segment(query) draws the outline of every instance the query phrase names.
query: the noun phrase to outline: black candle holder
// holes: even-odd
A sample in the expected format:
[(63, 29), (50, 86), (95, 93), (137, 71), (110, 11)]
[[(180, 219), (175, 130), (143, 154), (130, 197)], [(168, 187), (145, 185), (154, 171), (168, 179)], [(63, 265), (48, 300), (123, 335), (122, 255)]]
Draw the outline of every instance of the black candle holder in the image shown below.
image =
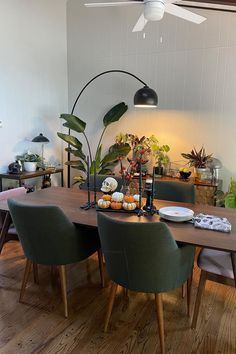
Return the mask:
[(143, 209), (145, 212), (144, 216), (145, 215), (154, 215), (157, 211), (155, 205), (153, 204), (154, 194), (154, 190), (155, 174), (155, 170), (153, 167), (153, 170), (152, 179), (147, 179), (145, 183), (145, 192), (147, 196), (146, 200), (146, 204), (144, 205)]
[(96, 199), (96, 163), (94, 160), (94, 199), (92, 202), (91, 199), (90, 180), (90, 168), (89, 157), (88, 155), (86, 160), (87, 172), (87, 197), (88, 199), (86, 203), (80, 206), (81, 209), (87, 210), (95, 207), (97, 202)]

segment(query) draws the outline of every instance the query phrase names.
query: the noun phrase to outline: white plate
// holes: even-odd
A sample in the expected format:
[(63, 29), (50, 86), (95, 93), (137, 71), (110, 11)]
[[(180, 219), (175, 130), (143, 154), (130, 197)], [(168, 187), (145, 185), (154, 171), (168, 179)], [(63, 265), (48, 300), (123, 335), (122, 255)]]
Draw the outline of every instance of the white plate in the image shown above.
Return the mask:
[(159, 208), (159, 213), (160, 217), (171, 221), (178, 222), (182, 222), (187, 221), (192, 219), (194, 214), (193, 210), (187, 208), (181, 207), (171, 206), (169, 207), (164, 207), (160, 209)]

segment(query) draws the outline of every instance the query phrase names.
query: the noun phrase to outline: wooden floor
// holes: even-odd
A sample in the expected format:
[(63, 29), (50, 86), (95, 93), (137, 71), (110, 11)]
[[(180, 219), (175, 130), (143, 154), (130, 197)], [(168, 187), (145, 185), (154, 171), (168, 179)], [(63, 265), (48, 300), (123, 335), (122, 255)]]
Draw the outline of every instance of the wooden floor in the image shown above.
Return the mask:
[[(33, 284), (32, 275), (26, 291), (24, 305), (18, 302), (19, 293), (25, 262), (19, 242), (12, 242), (5, 245), (0, 260), (0, 353), (8, 354), (53, 353), (63, 354), (70, 353), (88, 354), (101, 353), (107, 354), (144, 353), (151, 354), (160, 352), (154, 303), (154, 296), (130, 292), (129, 303), (125, 297), (123, 290), (119, 289), (115, 302), (108, 334), (102, 331), (109, 287), (108, 278), (104, 289), (100, 289), (98, 266), (96, 257), (82, 263), (68, 267), (68, 283), (69, 319), (64, 318), (59, 286), (57, 281), (51, 282), (50, 270), (42, 265), (39, 269), (40, 285)], [(186, 299), (181, 299), (181, 289), (164, 295), (164, 308), (166, 343), (167, 353), (180, 354), (200, 353), (204, 354), (219, 353), (236, 354), (236, 289), (208, 282), (200, 313), (198, 326), (196, 330), (190, 330), (190, 320), (186, 314)], [(197, 268), (194, 273), (193, 290), (193, 299), (195, 297), (199, 274)]]

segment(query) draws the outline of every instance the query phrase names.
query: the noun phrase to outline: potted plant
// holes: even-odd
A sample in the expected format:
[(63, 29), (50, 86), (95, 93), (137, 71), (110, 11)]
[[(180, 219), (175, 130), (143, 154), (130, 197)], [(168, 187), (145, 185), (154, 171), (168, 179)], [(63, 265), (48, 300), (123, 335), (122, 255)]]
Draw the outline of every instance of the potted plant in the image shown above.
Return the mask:
[(207, 165), (212, 159), (212, 154), (208, 155), (206, 154), (205, 149), (202, 145), (201, 150), (197, 151), (195, 147), (192, 149), (190, 153), (184, 153), (180, 154), (186, 159), (189, 160), (188, 163), (190, 167), (194, 167), (195, 169), (196, 177), (201, 180), (208, 179), (209, 175), (209, 169)]
[(157, 139), (153, 134), (149, 139), (149, 141), (152, 152), (155, 159), (155, 166), (156, 164), (155, 170), (155, 174), (158, 176), (162, 176), (164, 172), (164, 168), (166, 168), (170, 161), (168, 154), (168, 153), (170, 150), (170, 149), (169, 145), (163, 144), (165, 145), (160, 145), (159, 141)]
[(232, 178), (231, 177), (229, 186), (228, 191), (225, 195), (224, 198), (224, 204), (226, 208), (236, 208), (236, 181)]
[(26, 172), (32, 172), (36, 171), (39, 162), (40, 163), (42, 161), (41, 157), (37, 154), (32, 153), (28, 152), (21, 155), (19, 155), (15, 158), (18, 160), (22, 163)]

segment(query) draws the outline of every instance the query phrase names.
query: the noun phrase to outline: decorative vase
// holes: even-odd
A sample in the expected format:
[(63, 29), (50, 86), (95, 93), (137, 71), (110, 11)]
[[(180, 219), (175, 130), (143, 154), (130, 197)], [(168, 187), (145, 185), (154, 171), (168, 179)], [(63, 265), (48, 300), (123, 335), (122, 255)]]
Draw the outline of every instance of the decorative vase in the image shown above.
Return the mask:
[(208, 168), (195, 168), (195, 173), (196, 179), (201, 181), (202, 180), (207, 180), (211, 178), (210, 175), (210, 169)]
[(37, 167), (37, 162), (24, 162), (24, 170), (27, 172), (35, 172)]

